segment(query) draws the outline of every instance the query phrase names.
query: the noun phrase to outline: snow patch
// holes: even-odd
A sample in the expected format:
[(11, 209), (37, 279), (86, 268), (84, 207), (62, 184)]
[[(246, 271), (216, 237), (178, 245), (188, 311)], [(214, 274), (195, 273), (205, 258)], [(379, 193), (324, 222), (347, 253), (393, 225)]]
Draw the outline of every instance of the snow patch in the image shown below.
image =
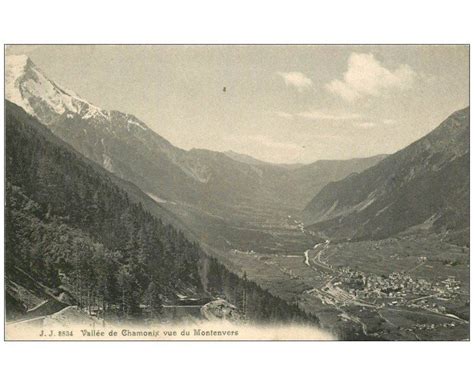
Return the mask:
[(199, 182), (205, 184), (209, 182), (211, 178), (212, 174), (209, 170), (206, 164), (202, 164), (198, 161), (193, 161), (187, 163), (183, 165), (180, 165), (184, 172), (186, 173), (194, 179)]
[(114, 172), (114, 168), (112, 162), (112, 160), (109, 155), (103, 154), (103, 165), (105, 169), (112, 173)]
[(24, 108), (28, 112), (32, 115), (32, 108), (25, 101), (22, 95), (19, 85), (22, 77), (25, 71), (28, 61), (28, 57), (24, 55), (10, 55), (6, 56), (5, 63), (5, 95), (6, 99)]
[(376, 217), (377, 217), (381, 214), (385, 212), (393, 203), (393, 202), (391, 203), (380, 210), (376, 213)]
[(147, 195), (156, 202), (159, 203), (167, 203), (167, 200), (161, 198), (152, 193), (150, 193), (146, 192)]
[(127, 130), (130, 131), (130, 125), (137, 127), (143, 130), (147, 130), (142, 124), (133, 119), (129, 119), (127, 123)]
[(376, 199), (377, 198), (371, 198), (373, 199), (369, 199), (365, 202), (363, 202), (357, 210), (358, 212), (362, 211), (371, 205)]
[[(307, 250), (304, 252), (305, 260), (305, 265), (310, 266), (309, 259), (309, 250)], [(318, 246), (316, 245), (314, 248), (315, 248)]]

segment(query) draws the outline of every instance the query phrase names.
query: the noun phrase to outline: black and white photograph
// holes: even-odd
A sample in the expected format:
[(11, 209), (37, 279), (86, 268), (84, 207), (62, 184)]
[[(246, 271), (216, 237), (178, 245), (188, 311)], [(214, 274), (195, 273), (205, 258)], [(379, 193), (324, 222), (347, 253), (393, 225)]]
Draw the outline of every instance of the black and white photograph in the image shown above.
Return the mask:
[(171, 45), (7, 44), (5, 50), (5, 335), (7, 340), (214, 340), (464, 341), (470, 339), (470, 189), (469, 44), (329, 45), (245, 45), (175, 44)]

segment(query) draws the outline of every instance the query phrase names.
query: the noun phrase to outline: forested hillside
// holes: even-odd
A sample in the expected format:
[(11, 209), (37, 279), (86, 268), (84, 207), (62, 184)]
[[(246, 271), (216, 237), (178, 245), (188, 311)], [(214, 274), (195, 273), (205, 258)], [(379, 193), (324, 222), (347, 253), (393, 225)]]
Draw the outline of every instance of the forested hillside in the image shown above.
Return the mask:
[(127, 194), (116, 185), (105, 170), (84, 158), (56, 137), (45, 127), (18, 107), (6, 101), (6, 263), (7, 304), (17, 313), (38, 304), (38, 296), (25, 286), (27, 279), (44, 288), (51, 299), (63, 300), (83, 306), (98, 306), (105, 310), (113, 309), (122, 315), (131, 316), (140, 314), (140, 304), (146, 304), (152, 313), (159, 311), (162, 301), (171, 299), (178, 294), (194, 293), (202, 289), (198, 271), (198, 261), (202, 254), (197, 244), (189, 242), (181, 232), (155, 218), (138, 203), (131, 202)]
[(207, 288), (211, 293), (224, 296), (230, 302), (236, 306), (246, 319), (250, 319), (255, 323), (296, 323), (319, 324), (319, 320), (315, 315), (309, 314), (300, 309), (297, 304), (291, 304), (263, 289), (256, 283), (247, 279), (245, 274), (241, 277), (229, 270), (214, 258), (207, 259)]

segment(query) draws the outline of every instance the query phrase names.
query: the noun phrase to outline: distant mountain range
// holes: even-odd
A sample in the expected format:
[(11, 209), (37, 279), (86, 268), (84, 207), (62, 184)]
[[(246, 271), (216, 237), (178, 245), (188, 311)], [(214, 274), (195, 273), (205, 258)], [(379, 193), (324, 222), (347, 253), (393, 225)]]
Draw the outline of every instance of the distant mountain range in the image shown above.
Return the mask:
[(271, 165), (276, 166), (285, 167), (289, 169), (294, 169), (299, 168), (305, 165), (301, 163), (287, 164), (283, 163), (273, 163), (260, 160), (248, 155), (240, 153), (235, 152), (230, 150), (224, 152), (225, 155), (231, 158), (236, 161), (242, 162), (251, 165)]
[(370, 239), (387, 237), (408, 230), (426, 230), (446, 233), (456, 240), (465, 244), (469, 242), (469, 154), (470, 122), (469, 107), (454, 113), (429, 134), (370, 168), (358, 174), (353, 174), (340, 181), (330, 183), (323, 188), (306, 207), (304, 211), (304, 218), (310, 229), (323, 237), (330, 237), (334, 239)]
[(343, 161), (320, 161), (307, 165), (285, 165), (266, 163), (253, 158), (232, 152), (221, 153), (202, 149), (183, 150), (174, 146), (133, 115), (101, 109), (46, 77), (27, 56), (6, 56), (6, 98), (16, 104), (35, 117), (55, 134), (85, 156), (119, 177), (135, 184), (157, 202), (175, 212), (179, 205), (179, 212), (185, 208), (193, 211), (181, 213), (182, 219), (190, 218), (189, 213), (201, 213), (210, 218), (227, 219), (231, 220), (246, 210), (269, 208), (279, 210), (301, 210), (323, 186), (332, 181), (339, 180), (354, 172), (360, 172), (381, 160), (384, 156)]
[(454, 114), (431, 133), (399, 152), (389, 156), (381, 155), (367, 158), (336, 161), (323, 160), (308, 164), (271, 164), (231, 150), (223, 153), (202, 149), (183, 150), (174, 146), (133, 115), (101, 109), (48, 79), (27, 56), (6, 56), (6, 98), (24, 109), (82, 154), (118, 177), (135, 184), (155, 202), (177, 215), (187, 225), (198, 231), (200, 226), (221, 223), (240, 224), (262, 210), (283, 215), (303, 210), (303, 220), (314, 231), (323, 236), (347, 239), (386, 237), (417, 225), (449, 231), (466, 229), (469, 224), (469, 108), (462, 110)]

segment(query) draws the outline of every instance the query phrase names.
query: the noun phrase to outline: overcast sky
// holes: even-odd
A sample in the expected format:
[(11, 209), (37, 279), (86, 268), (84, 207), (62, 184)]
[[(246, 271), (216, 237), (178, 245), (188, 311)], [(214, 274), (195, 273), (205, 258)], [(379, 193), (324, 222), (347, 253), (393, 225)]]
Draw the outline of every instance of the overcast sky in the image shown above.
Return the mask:
[(342, 159), (394, 152), (423, 136), (454, 111), (466, 107), (469, 101), (469, 50), (467, 46), (305, 46), (19, 46), (7, 48), (7, 52), (28, 54), (35, 64), (54, 81), (100, 107), (134, 114), (175, 145), (186, 149), (201, 148), (222, 151), (231, 149), (263, 160), (277, 162), (310, 162), (321, 159)]

